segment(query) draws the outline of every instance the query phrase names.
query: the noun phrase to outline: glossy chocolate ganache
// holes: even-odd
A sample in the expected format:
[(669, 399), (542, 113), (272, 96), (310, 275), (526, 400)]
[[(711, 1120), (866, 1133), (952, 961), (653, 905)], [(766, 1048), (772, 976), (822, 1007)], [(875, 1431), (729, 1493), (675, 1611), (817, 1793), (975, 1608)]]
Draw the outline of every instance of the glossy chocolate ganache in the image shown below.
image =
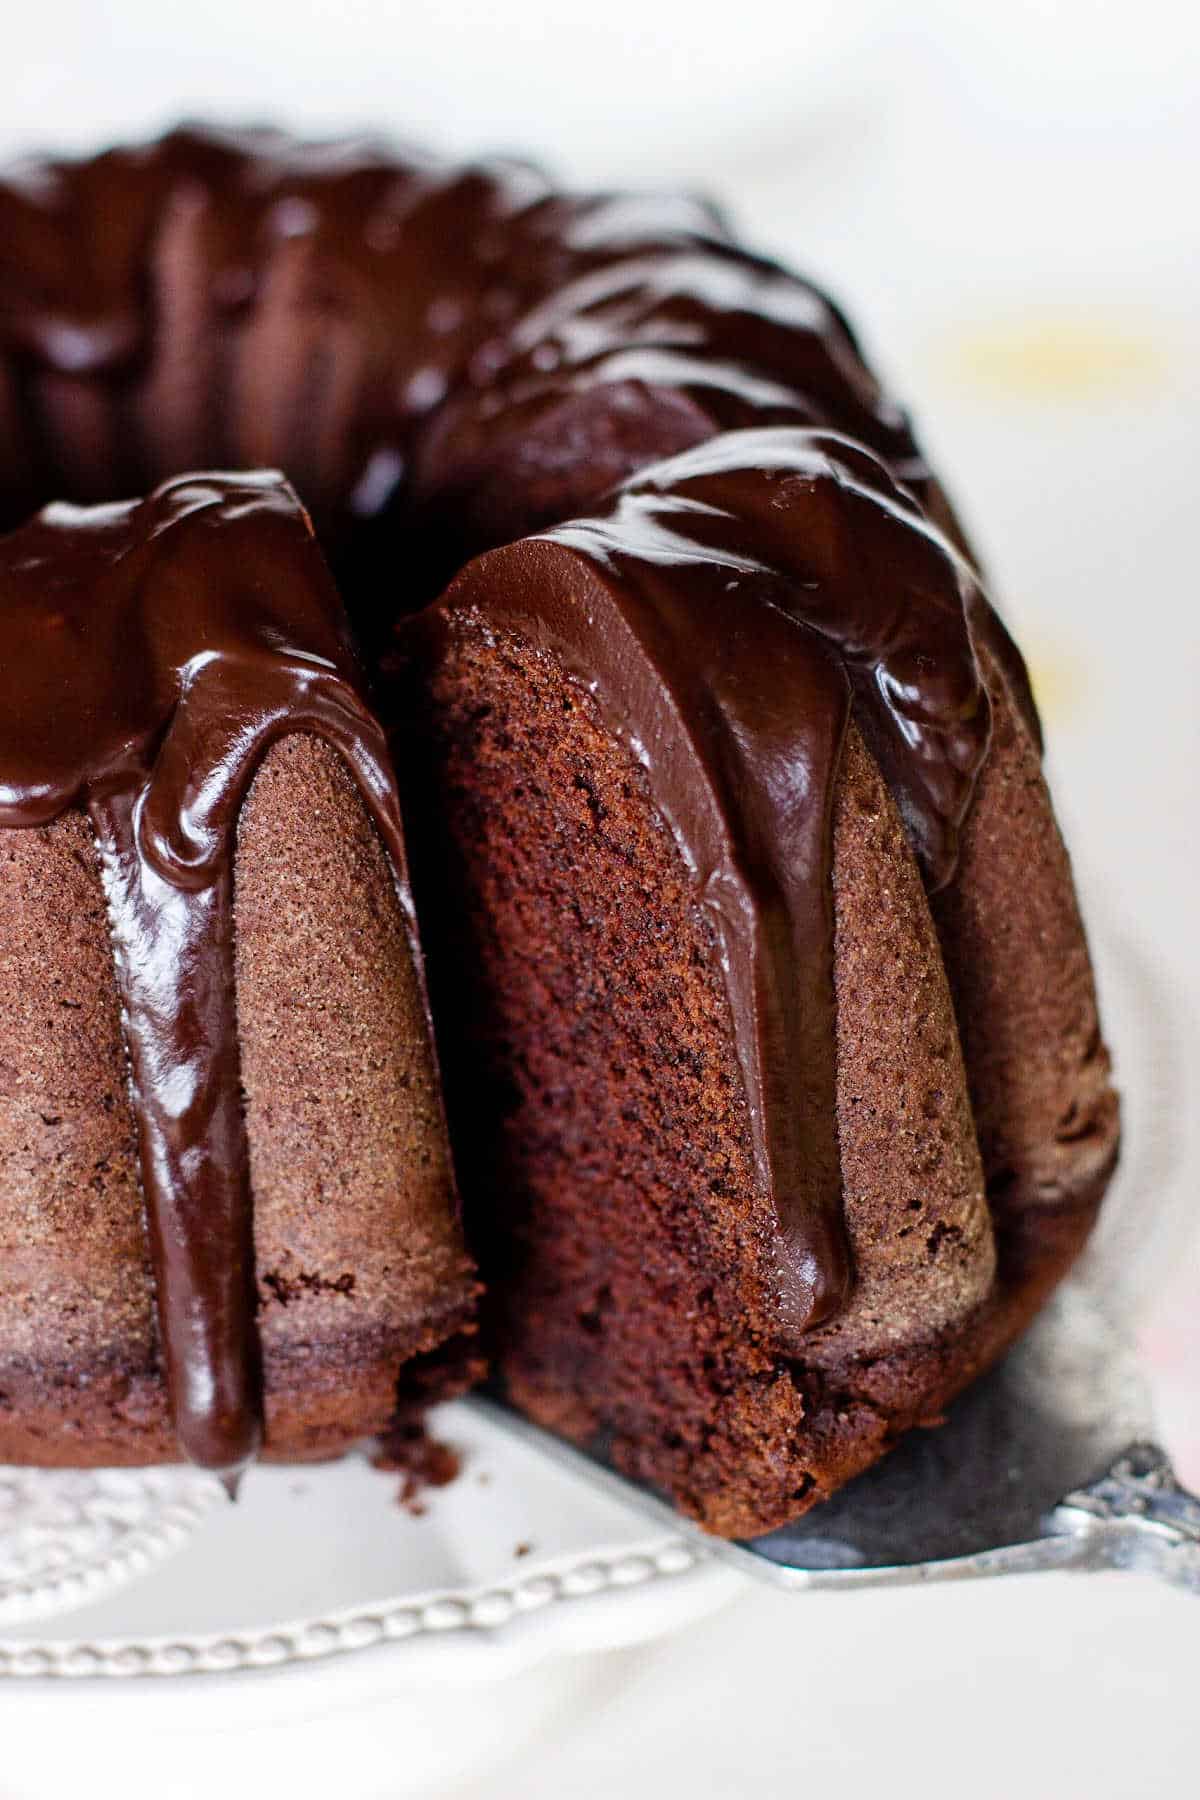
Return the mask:
[(337, 596), (295, 494), (276, 474), (186, 477), (167, 484), (142, 501), (84, 510), (58, 503), (0, 542), (0, 825), (37, 827), (80, 805), (92, 821), (102, 862), (134, 1099), (160, 1330), (172, 1415), (181, 1447), (192, 1460), (233, 1475), (254, 1454), (260, 1442), (262, 1401), (255, 1330), (249, 1169), (240, 1093), (233, 967), (232, 870), (239, 807), (269, 746), (287, 732), (308, 732), (335, 746), (351, 772), (386, 849), (404, 915), (415, 938), (394, 780), (383, 732), (369, 708)]
[(983, 594), (974, 569), (877, 458), (847, 438), (823, 432), (779, 428), (728, 432), (627, 479), (590, 517), (574, 520), (484, 557), (453, 584), (444, 600), (401, 629), (401, 646), (444, 639), (464, 613), (510, 628), (550, 651), (593, 694), (609, 726), (635, 754), (682, 851), (717, 935), (750, 1108), (757, 1160), (778, 1219), (778, 1348), (802, 1355), (804, 1334), (842, 1308), (853, 1280), (843, 1224), (835, 1094), (836, 1050), (832, 868), (834, 798), (851, 708), (891, 788), (931, 892), (954, 877), (959, 834), (989, 742), (991, 708), (976, 645), (1012, 674), (1016, 700), (1037, 729), (1019, 656)]
[[(644, 765), (716, 925), (759, 1162), (778, 1212), (779, 1344), (790, 1352), (843, 1305), (853, 1279), (841, 1217), (834, 1078), (830, 809), (851, 708), (894, 793), (931, 890), (947, 882), (990, 734), (982, 652), (1037, 733), (1021, 660), (984, 599), (960, 533), (899, 409), (879, 390), (838, 310), (810, 284), (737, 246), (717, 212), (692, 199), (560, 194), (532, 167), (499, 160), (459, 167), (370, 140), (324, 144), (190, 127), (85, 161), (30, 162), (0, 176), (0, 524), (18, 528), (0, 542), (0, 823), (37, 826), (77, 803), (90, 814), (103, 857), (136, 1104), (163, 1347), (178, 1441), (195, 1460), (231, 1472), (253, 1455), (261, 1432), (245, 1134), (239, 1104), (231, 967), (231, 856), (239, 805), (267, 746), (287, 732), (312, 732), (337, 747), (377, 824), (411, 926), (393, 775), (334, 589), (292, 490), (276, 475), (186, 475), (194, 469), (278, 467), (295, 486), (336, 569), (372, 673), (398, 617), (420, 613), (415, 632), (446, 630), (456, 608), (479, 608), (555, 647)], [(446, 582), (481, 551), (442, 607), (430, 606)]]
[(459, 166), (372, 138), (307, 144), (271, 130), (234, 132), (188, 125), (151, 144), (117, 148), (89, 160), (30, 161), (0, 173), (0, 517), (13, 524), (46, 499), (111, 500), (192, 468), (281, 467), (297, 487), (329, 546), (382, 514), (450, 535), (438, 562), (453, 574), (456, 553), (568, 515), (634, 469), (730, 427), (772, 423), (828, 424), (873, 447), (930, 505), (943, 505), (902, 415), (864, 367), (844, 318), (815, 287), (739, 247), (717, 211), (682, 196), (562, 193), (535, 166), (497, 158)]

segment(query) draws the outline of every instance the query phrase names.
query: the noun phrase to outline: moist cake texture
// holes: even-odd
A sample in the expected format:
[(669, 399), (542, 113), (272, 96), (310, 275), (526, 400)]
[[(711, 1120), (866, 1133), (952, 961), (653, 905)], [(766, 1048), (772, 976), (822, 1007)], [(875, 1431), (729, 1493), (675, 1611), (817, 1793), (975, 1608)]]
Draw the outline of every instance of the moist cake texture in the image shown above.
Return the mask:
[[(953, 1395), (1021, 1330), (1081, 1244), (1112, 1166), (1117, 1123), (1069, 872), (1045, 791), (1026, 689), (1003, 674), (1012, 652), (965, 561), (845, 442), (783, 430), (731, 435), (630, 479), (600, 515), (483, 557), (401, 634), (403, 762), (413, 769), (411, 822), (450, 1111), (489, 1296), (490, 1333), (508, 1392), (539, 1421), (597, 1447), (720, 1533), (745, 1536), (785, 1521), (873, 1461), (906, 1428), (936, 1421)], [(833, 1190), (802, 1186), (816, 1159), (803, 1137), (764, 1146), (754, 1109), (813, 1115), (834, 1134)], [(834, 556), (851, 509), (854, 591), (840, 596)], [(805, 809), (828, 814), (806, 857), (796, 854), (797, 797)], [(1007, 930), (976, 923), (1002, 887)], [(1002, 1139), (977, 1135), (973, 1112), (1005, 1120)], [(942, 636), (940, 657), (908, 663), (907, 634), (929, 652)], [(1035, 932), (1013, 910), (1021, 869)], [(809, 1012), (781, 1030), (773, 1002)], [(835, 727), (813, 737), (805, 723), (831, 709)], [(828, 993), (812, 976), (829, 957)]]

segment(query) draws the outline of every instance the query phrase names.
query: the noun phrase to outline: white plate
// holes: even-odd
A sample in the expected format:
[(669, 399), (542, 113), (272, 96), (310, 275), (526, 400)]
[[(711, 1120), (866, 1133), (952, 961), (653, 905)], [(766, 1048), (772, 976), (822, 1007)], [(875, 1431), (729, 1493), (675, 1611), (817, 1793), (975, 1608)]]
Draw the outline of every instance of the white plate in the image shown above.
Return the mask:
[[(420, 1672), (454, 1680), (511, 1672), (562, 1646), (568, 1611), (571, 1649), (629, 1644), (720, 1602), (733, 1588), (700, 1547), (651, 1527), (635, 1512), (586, 1485), (465, 1403), (436, 1410), (430, 1429), (463, 1458), (460, 1476), (445, 1488), (426, 1491), (419, 1517), (400, 1502), (401, 1476), (379, 1471), (362, 1454), (311, 1468), (257, 1467), (244, 1478), (236, 1506), (211, 1504), (223, 1492), (213, 1478), (180, 1470), (162, 1495), (173, 1522), (188, 1499), (195, 1536), (168, 1562), (164, 1541), (153, 1576), (63, 1615), (64, 1597), (48, 1573), (40, 1598), (60, 1611), (36, 1633), (0, 1632), (0, 1675), (10, 1679), (219, 1675), (320, 1661), (387, 1646), (403, 1650), (408, 1679)], [(80, 1493), (69, 1517), (73, 1531), (86, 1533), (89, 1491), (102, 1526), (109, 1508), (108, 1476)], [(107, 1570), (98, 1547), (92, 1574), (117, 1581), (135, 1570), (118, 1545)], [(143, 1511), (152, 1515), (160, 1477), (151, 1471), (120, 1476), (126, 1491), (144, 1481)], [(59, 1511), (59, 1476), (43, 1477), (51, 1518)], [(26, 1480), (32, 1511), (38, 1503), (39, 1482)]]
[[(216, 1482), (183, 1472), (203, 1510), (187, 1545), (146, 1578), (25, 1631), (0, 1632), (0, 1788), (6, 1800), (48, 1800), (86, 1790), (92, 1800), (193, 1800), (243, 1791), (249, 1768), (285, 1774), (289, 1800), (311, 1795), (427, 1794), (511, 1755), (534, 1732), (605, 1689), (612, 1659), (595, 1654), (642, 1643), (709, 1613), (740, 1590), (744, 1578), (566, 1473), (473, 1410), (460, 1404), (438, 1409), (432, 1425), (464, 1458), (457, 1480), (425, 1497), (425, 1515), (413, 1518), (399, 1503), (400, 1476), (375, 1470), (361, 1455), (312, 1469), (258, 1468), (245, 1478), (237, 1506), (205, 1504)], [(80, 1493), (70, 1517), (77, 1544), (86, 1532), (87, 1498)], [(111, 1508), (102, 1482), (94, 1489), (102, 1521)], [(47, 1578), (43, 1602), (62, 1603)], [(351, 1744), (355, 1785), (345, 1786)]]
[[(129, 1726), (128, 1708), (151, 1689), (171, 1700), (137, 1712), (139, 1734), (152, 1725), (191, 1748), (171, 1779), (172, 1800), (232, 1778), (212, 1729), (278, 1732), (293, 1754), (301, 1741), (314, 1792), (335, 1774), (340, 1742), (330, 1718), (383, 1746), (401, 1731), (407, 1748), (379, 1793), (418, 1792), (512, 1748), (602, 1674), (572, 1658), (645, 1643), (717, 1608), (741, 1589), (744, 1579), (686, 1538), (647, 1527), (642, 1515), (557, 1465), (466, 1404), (439, 1409), (432, 1429), (463, 1456), (459, 1478), (424, 1497), (425, 1513), (415, 1518), (399, 1503), (401, 1477), (374, 1470), (362, 1456), (310, 1469), (257, 1468), (246, 1477), (237, 1506), (212, 1504), (221, 1491), (208, 1477), (185, 1470), (65, 1477), (19, 1473), (0, 1545), (0, 1721), (5, 1743), (5, 1798), (63, 1791), (46, 1779), (46, 1725), (67, 1715), (85, 1724), (89, 1744), (119, 1746)], [(1113, 933), (1105, 933), (1100, 961), (1108, 1032), (1121, 1046), (1127, 1148), (1091, 1280), (1110, 1272), (1114, 1299), (1133, 1304), (1152, 1242), (1144, 1227), (1147, 1196), (1156, 1195), (1163, 1218), (1152, 1239), (1174, 1236), (1178, 1212), (1169, 1101), (1180, 1050), (1152, 974)], [(162, 1782), (148, 1762), (145, 1789), (126, 1767), (118, 1791), (128, 1800)], [(470, 1732), (454, 1730), (464, 1683), (470, 1688)], [(11, 1529), (24, 1505), (24, 1536)]]

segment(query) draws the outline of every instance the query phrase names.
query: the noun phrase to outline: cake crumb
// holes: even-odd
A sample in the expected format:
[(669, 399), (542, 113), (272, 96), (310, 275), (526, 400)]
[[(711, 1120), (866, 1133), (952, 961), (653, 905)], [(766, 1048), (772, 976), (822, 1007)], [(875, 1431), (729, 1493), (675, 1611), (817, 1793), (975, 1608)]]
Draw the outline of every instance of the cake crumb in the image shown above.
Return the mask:
[(381, 1439), (372, 1458), (373, 1467), (383, 1471), (400, 1471), (403, 1477), (396, 1502), (413, 1517), (423, 1517), (428, 1509), (423, 1501), (427, 1489), (445, 1487), (460, 1474), (462, 1463), (461, 1454), (451, 1446), (430, 1436), (420, 1421), (408, 1421), (396, 1426)]

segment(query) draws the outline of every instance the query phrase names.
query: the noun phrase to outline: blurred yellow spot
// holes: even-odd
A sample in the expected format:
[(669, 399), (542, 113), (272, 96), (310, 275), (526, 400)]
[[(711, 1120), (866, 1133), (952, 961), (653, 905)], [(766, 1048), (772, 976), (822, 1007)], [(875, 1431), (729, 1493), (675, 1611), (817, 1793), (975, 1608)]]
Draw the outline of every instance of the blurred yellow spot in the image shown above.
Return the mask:
[(1079, 711), (1086, 705), (1089, 686), (1087, 669), (1082, 659), (1071, 656), (1066, 647), (1033, 637), (1026, 630), (1023, 634), (1022, 644), (1038, 709), (1044, 721), (1061, 720)]
[(953, 369), (986, 387), (1027, 399), (1074, 400), (1154, 385), (1163, 375), (1167, 362), (1151, 329), (1087, 313), (1058, 311), (1023, 314), (957, 334), (944, 347)]

